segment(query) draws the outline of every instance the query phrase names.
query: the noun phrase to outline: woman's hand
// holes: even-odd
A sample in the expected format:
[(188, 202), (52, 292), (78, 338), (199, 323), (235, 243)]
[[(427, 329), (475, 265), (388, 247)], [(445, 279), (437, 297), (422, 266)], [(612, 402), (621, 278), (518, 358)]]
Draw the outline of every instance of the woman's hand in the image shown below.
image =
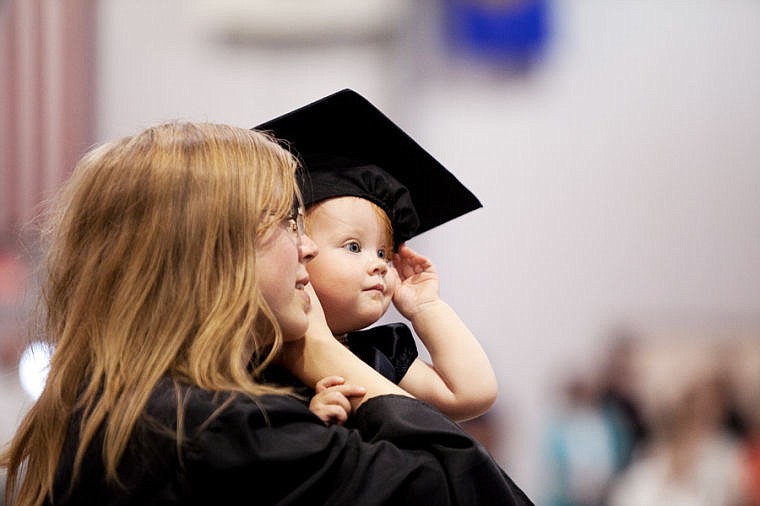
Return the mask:
[(310, 308), (307, 315), (309, 323), (305, 336), (301, 339), (290, 340), (283, 343), (281, 350), (276, 359), (276, 362), (290, 371), (311, 387), (314, 388), (315, 383), (306, 382), (303, 372), (304, 366), (304, 354), (306, 350), (306, 345), (305, 340), (309, 339), (325, 341), (335, 341), (335, 340), (327, 324), (322, 306), (311, 284), (307, 284), (304, 289), (309, 296), (310, 300)]
[(349, 398), (354, 397), (362, 397), (367, 391), (362, 387), (345, 384), (344, 378), (337, 376), (329, 376), (320, 380), (316, 385), (316, 393), (312, 398), (310, 402), (309, 409), (313, 412), (327, 425), (338, 424), (343, 426), (351, 412), (352, 408)]
[(310, 324), (303, 339), (298, 339), (284, 343), (278, 362), (304, 383), (316, 390), (318, 382), (329, 376), (340, 376), (351, 385), (362, 385), (363, 391), (349, 389), (345, 391), (338, 389), (349, 401), (354, 412), (364, 401), (376, 396), (390, 394), (410, 396), (410, 394), (388, 380), (370, 367), (334, 338), (327, 324), (319, 301), (311, 285), (307, 285), (306, 289), (311, 299)]

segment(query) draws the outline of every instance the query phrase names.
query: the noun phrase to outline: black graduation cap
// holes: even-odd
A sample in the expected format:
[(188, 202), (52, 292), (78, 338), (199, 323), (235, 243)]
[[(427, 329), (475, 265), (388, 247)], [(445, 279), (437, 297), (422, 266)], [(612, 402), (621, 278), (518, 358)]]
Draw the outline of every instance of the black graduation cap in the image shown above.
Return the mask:
[(374, 202), (384, 209), (390, 218), (394, 228), (394, 240), (397, 245), (415, 236), (482, 206), (478, 199), (444, 167), (392, 121), (361, 95), (350, 89), (345, 89), (254, 127), (257, 130), (268, 131), (275, 137), (284, 142), (284, 146), (300, 159), (307, 171), (301, 184), (305, 206), (327, 198), (342, 196), (359, 196)]

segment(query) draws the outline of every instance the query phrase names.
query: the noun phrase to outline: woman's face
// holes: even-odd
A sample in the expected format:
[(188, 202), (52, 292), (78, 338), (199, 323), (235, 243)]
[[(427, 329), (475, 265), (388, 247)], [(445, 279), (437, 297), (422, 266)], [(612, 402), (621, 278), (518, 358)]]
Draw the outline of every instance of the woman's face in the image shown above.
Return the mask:
[(284, 220), (281, 224), (277, 225), (257, 250), (257, 258), (256, 269), (262, 295), (273, 312), (282, 330), (284, 339), (289, 340), (299, 339), (304, 336), (308, 326), (307, 314), (311, 306), (310, 298), (303, 288), (310, 282), (305, 266), (317, 253), (317, 245), (306, 235), (301, 233), (294, 220)]

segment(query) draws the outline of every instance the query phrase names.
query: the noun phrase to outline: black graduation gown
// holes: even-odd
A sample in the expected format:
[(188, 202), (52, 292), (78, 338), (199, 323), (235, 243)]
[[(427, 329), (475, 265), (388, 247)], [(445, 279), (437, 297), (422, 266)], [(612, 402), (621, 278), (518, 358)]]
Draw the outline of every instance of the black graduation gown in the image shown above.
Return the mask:
[[(362, 360), (393, 383), (399, 384), (418, 355), (415, 341), (411, 331), (408, 326), (402, 323), (393, 323), (348, 333), (343, 342), (350, 350)], [(288, 370), (274, 364), (269, 366), (262, 376), (262, 382), (291, 386), (301, 396), (305, 399), (309, 399), (315, 395), (314, 390), (305, 385), (291, 374)]]
[(351, 351), (374, 369), (391, 381), (396, 384), (400, 383), (407, 371), (418, 355), (416, 344), (410, 329), (404, 323), (393, 323), (370, 328), (365, 330), (347, 333), (346, 344)]
[(153, 423), (141, 423), (118, 469), (123, 488), (105, 485), (99, 444), (93, 444), (86, 454), (79, 480), (69, 488), (78, 421), (74, 419), (54, 484), (54, 505), (85, 504), (112, 505), (202, 504), (355, 505), (455, 504), (466, 505), (527, 505), (532, 503), (477, 442), (432, 407), (411, 398), (391, 395), (372, 398), (357, 410), (352, 429), (337, 425), (327, 427), (302, 402), (285, 395), (265, 395), (254, 400), (241, 395), (231, 397), (184, 386), (184, 423), (186, 436), (180, 453), (171, 432), (158, 427), (175, 427), (176, 391), (171, 380), (164, 380), (156, 387), (146, 410)]

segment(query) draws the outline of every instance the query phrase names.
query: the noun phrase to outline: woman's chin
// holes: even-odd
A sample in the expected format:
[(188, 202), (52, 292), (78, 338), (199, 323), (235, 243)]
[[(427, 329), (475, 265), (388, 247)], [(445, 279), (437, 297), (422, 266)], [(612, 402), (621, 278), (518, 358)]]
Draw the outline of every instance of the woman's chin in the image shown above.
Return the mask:
[(303, 339), (308, 329), (308, 319), (305, 315), (301, 321), (291, 321), (284, 325), (280, 322), (283, 338), (283, 340), (288, 342)]

